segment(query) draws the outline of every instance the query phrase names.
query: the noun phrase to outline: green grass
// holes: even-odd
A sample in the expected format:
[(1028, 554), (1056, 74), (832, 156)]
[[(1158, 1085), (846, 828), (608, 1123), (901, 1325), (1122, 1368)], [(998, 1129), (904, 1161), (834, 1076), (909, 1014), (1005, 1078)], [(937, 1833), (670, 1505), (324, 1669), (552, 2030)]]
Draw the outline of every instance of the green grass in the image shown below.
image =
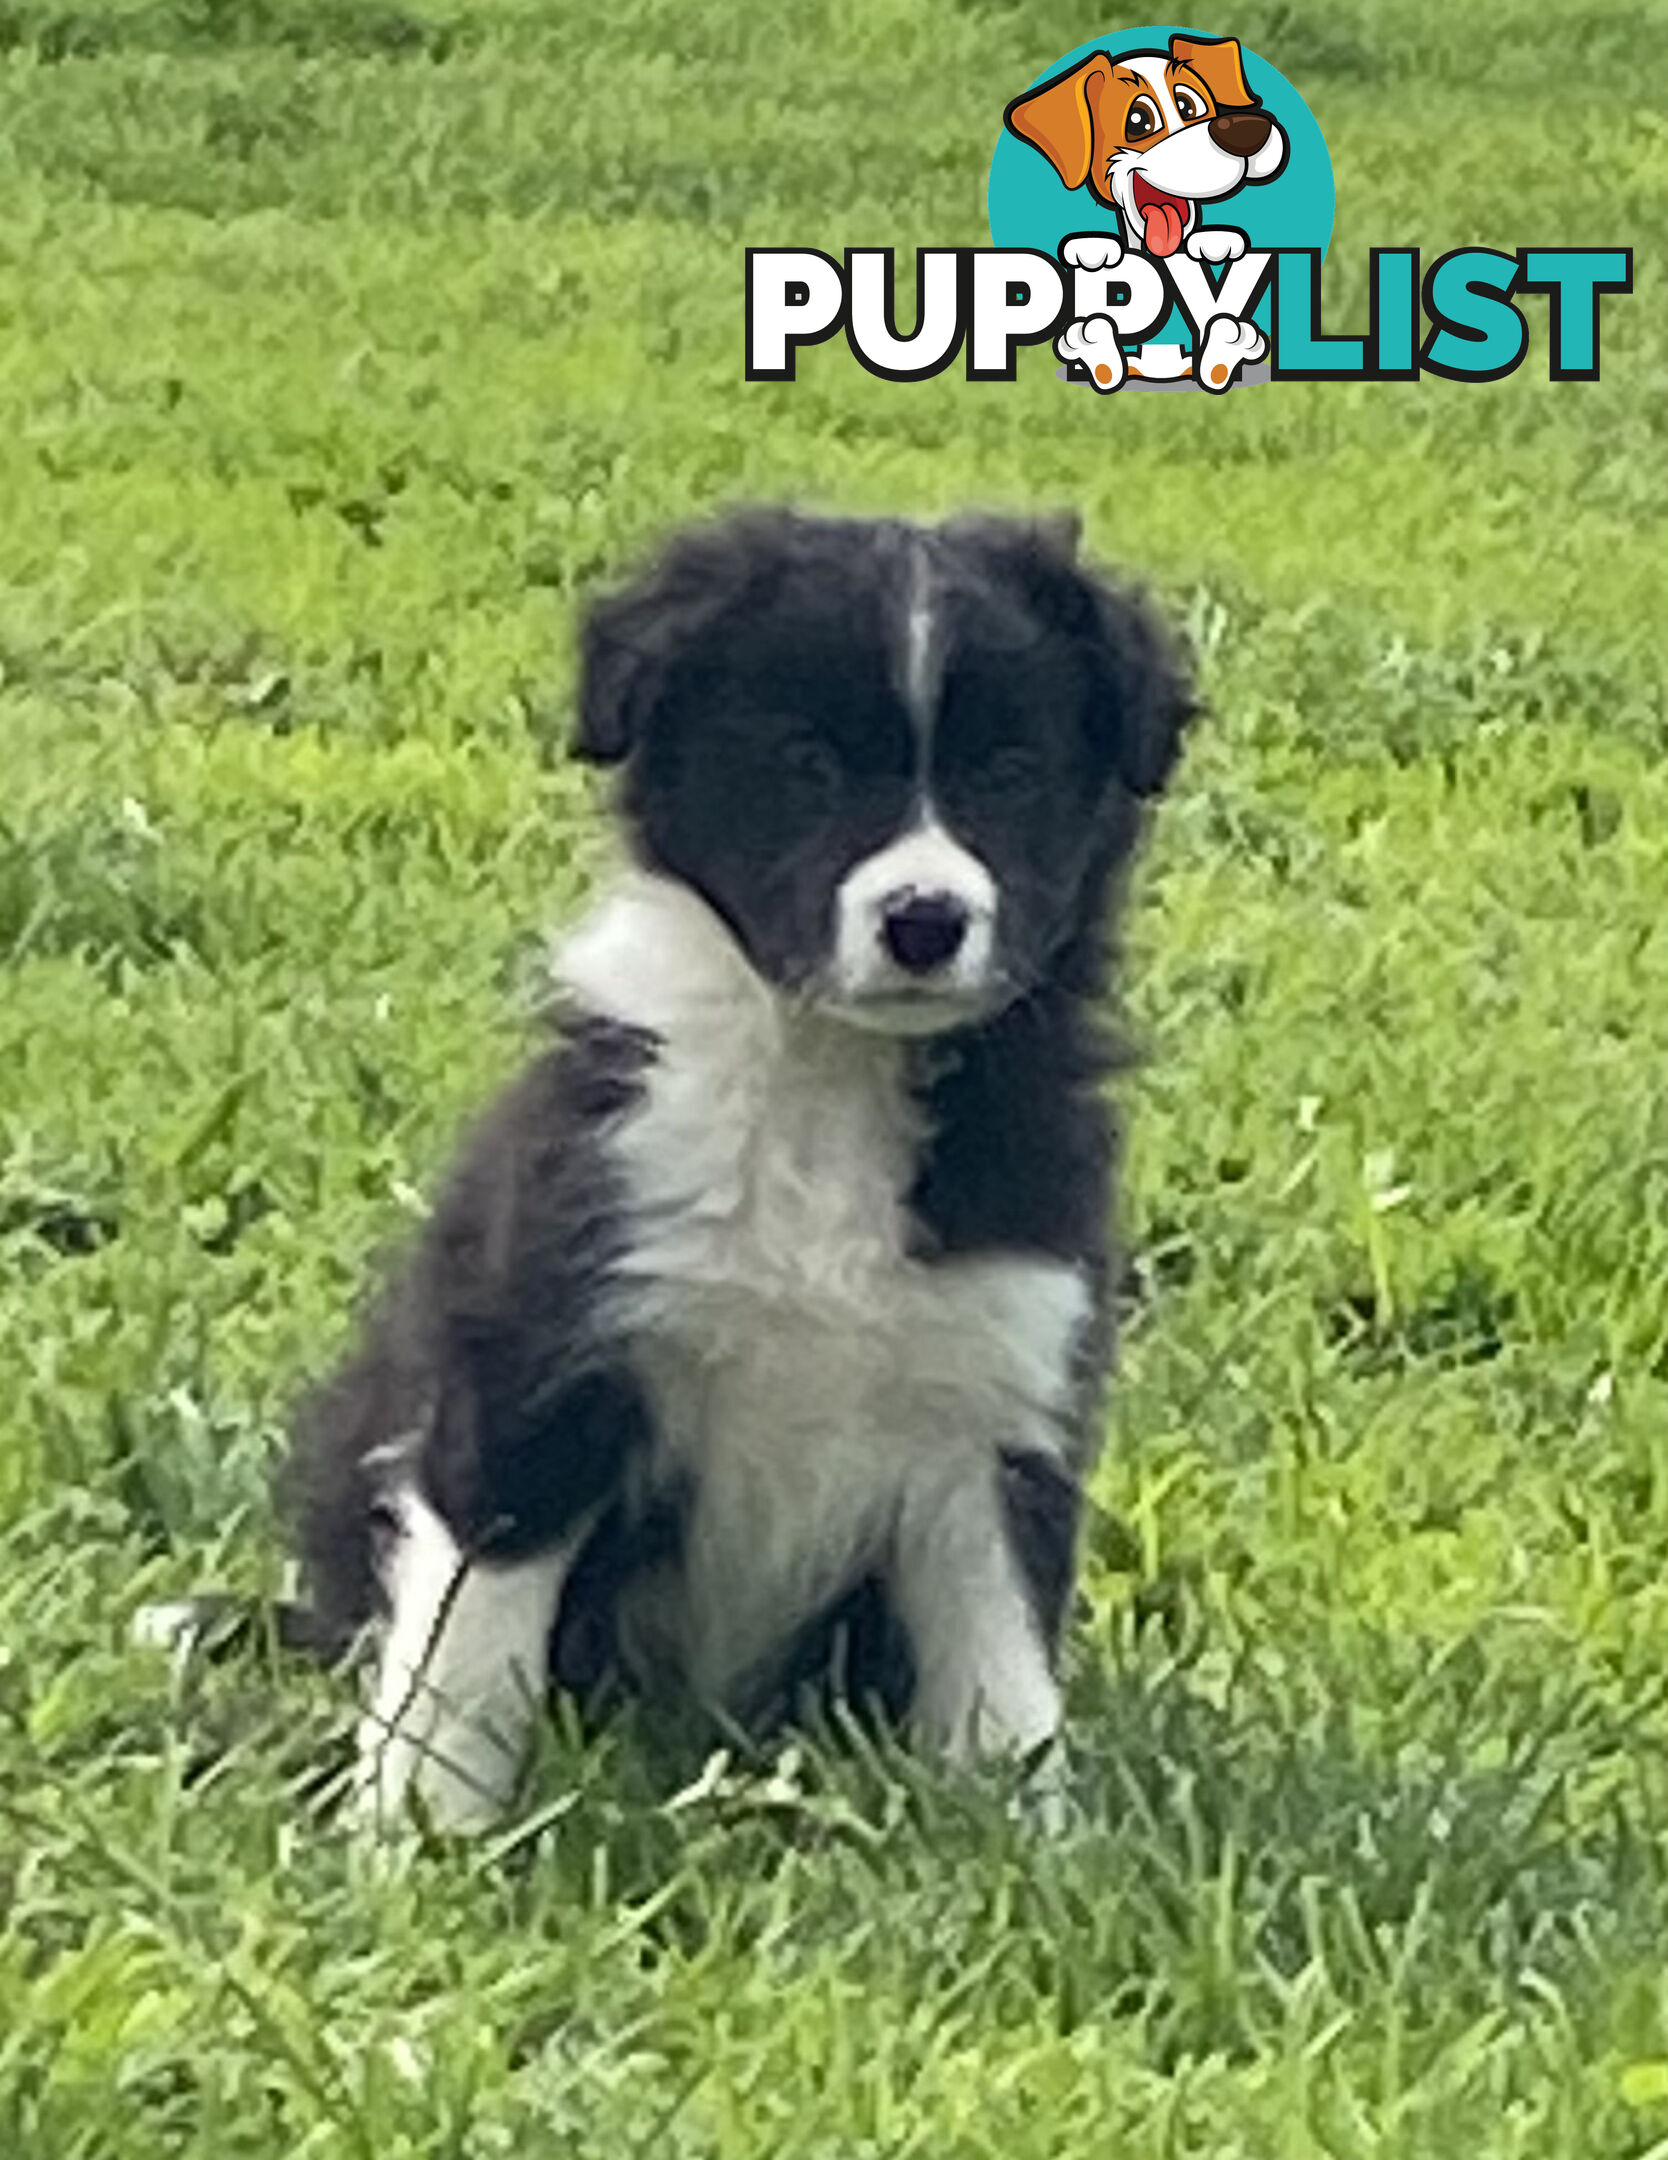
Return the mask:
[[(1369, 245), (1634, 244), (1638, 291), (1605, 303), (1600, 384), (1548, 384), (1544, 300), (1523, 371), (1496, 385), (1279, 386), (1203, 401), (1068, 394), (1034, 353), (1016, 385), (878, 384), (828, 345), (785, 387), (741, 384), (742, 244), (973, 243), (1002, 102), (1108, 17), (1067, 1), (836, 0), (797, 10), (452, 0), (5, 0), (0, 32), (0, 2151), (58, 2156), (631, 2153), (1396, 2160), (1639, 2160), (1668, 2152), (1668, 774), (1660, 591), (1668, 544), (1668, 303), (1651, 243), (1668, 217), (1668, 24), (1658, 4), (1253, 0), (1198, 25), (1246, 37), (1305, 90), (1334, 149), (1340, 214), (1324, 289), (1328, 328), (1362, 327)], [(1139, 1286), (1089, 1545), (1070, 1684), (1086, 1826), (1057, 1846), (1010, 1825), (996, 1796), (825, 1747), (669, 1803), (693, 1764), (630, 1721), (592, 1742), (555, 1723), (506, 1846), (376, 1876), (317, 1806), (352, 1713), (344, 1687), (258, 1655), (182, 1667), (127, 1645), (133, 1609), (161, 1593), (280, 1580), (265, 1480), (294, 1388), (334, 1353), (375, 1252), (414, 1219), (461, 1118), (526, 1045), (528, 960), (607, 855), (594, 803), (557, 755), (577, 602), (673, 522), (728, 499), (783, 496), (846, 508), (1076, 502), (1098, 553), (1141, 569), (1194, 630), (1214, 707), (1156, 832), (1133, 923), (1130, 1000), (1151, 1057), (1132, 1083), (1128, 1225)]]

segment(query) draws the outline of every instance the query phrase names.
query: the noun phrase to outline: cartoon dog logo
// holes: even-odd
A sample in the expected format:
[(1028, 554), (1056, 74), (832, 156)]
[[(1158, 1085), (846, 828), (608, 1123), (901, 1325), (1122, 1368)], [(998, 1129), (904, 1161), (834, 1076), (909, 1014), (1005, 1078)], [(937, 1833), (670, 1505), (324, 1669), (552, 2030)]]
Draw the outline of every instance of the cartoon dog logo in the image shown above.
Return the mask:
[[(1065, 258), (1073, 267), (1111, 271), (1127, 248), (1161, 260), (1181, 254), (1197, 263), (1229, 264), (1244, 255), (1248, 238), (1232, 225), (1201, 223), (1200, 207), (1273, 179), (1285, 168), (1289, 147), (1286, 136), (1248, 86), (1238, 39), (1173, 35), (1167, 52), (1096, 53), (1010, 102), (1003, 117), (1010, 131), (1043, 154), (1069, 189), (1087, 185), (1094, 199), (1117, 213), (1122, 235), (1079, 235), (1066, 243)], [(1267, 343), (1254, 326), (1217, 316), (1201, 344), (1197, 378), (1209, 388), (1225, 388), (1241, 363), (1261, 358)], [(1116, 388), (1124, 375), (1124, 358), (1105, 316), (1073, 322), (1055, 343), (1061, 359), (1084, 361), (1098, 389)], [(1177, 347), (1146, 347), (1129, 362), (1129, 373), (1178, 377), (1194, 371)]]

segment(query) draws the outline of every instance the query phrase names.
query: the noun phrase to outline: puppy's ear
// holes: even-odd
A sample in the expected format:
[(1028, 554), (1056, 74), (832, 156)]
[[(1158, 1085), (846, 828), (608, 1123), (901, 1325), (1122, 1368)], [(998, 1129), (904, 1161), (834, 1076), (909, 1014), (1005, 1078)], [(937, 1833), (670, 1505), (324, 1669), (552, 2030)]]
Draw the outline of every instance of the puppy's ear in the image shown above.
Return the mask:
[(622, 763), (636, 750), (644, 728), (664, 690), (673, 655), (720, 603), (727, 573), (726, 550), (736, 526), (719, 526), (680, 534), (631, 584), (592, 603), (580, 636), (580, 671), (573, 750), (580, 759), (603, 765)]
[(1151, 797), (1161, 793), (1176, 763), (1185, 729), (1201, 710), (1187, 653), (1146, 599), (1100, 574), (1078, 573), (1089, 595), (1093, 624), (1091, 636), (1106, 688), (1104, 723), (1112, 732), (1114, 762), (1121, 784), (1135, 797)]
[(1075, 563), (1079, 554), (1083, 525), (1081, 514), (1073, 508), (1038, 513), (1033, 520), (1034, 529), (1047, 547), (1058, 557), (1068, 563)]
[(1081, 522), (1073, 511), (1018, 518), (969, 513), (945, 522), (945, 537), (973, 551), (992, 580), (1016, 588), (1038, 620), (1074, 642), (1092, 664), (1095, 681), (1091, 726), (1109, 750), (1121, 786), (1137, 798), (1159, 794), (1174, 767), (1185, 728), (1200, 709), (1186, 652), (1146, 598), (1114, 577), (1077, 559)]
[(588, 762), (607, 765), (622, 762), (635, 746), (642, 715), (652, 700), (652, 685), (658, 674), (652, 616), (641, 588), (605, 597), (592, 605), (581, 632), (578, 701), (572, 744), (574, 755)]
[(687, 646), (728, 609), (745, 606), (775, 577), (801, 523), (788, 510), (740, 510), (676, 536), (631, 584), (592, 603), (580, 636), (580, 675), (572, 753), (595, 764), (617, 764), (631, 757)]
[(1241, 46), (1236, 38), (1206, 39), (1177, 35), (1170, 39), (1170, 56), (1173, 64), (1187, 66), (1202, 79), (1218, 107), (1255, 107), (1261, 102), (1251, 91), (1244, 73)]
[(1100, 97), (1111, 80), (1111, 60), (1105, 53), (1096, 53), (1079, 66), (1012, 100), (1004, 112), (1005, 123), (1014, 134), (1043, 153), (1068, 188), (1080, 188), (1091, 171), (1096, 112)]
[(1081, 521), (1075, 513), (1062, 513), (1031, 521), (1029, 576), (1033, 596), (1044, 615), (1081, 642), (1092, 658), (1100, 684), (1095, 723), (1109, 743), (1118, 780), (1131, 795), (1144, 798), (1160, 794), (1176, 762), (1185, 729), (1200, 709), (1186, 652), (1150, 601), (1114, 576), (1077, 560)]

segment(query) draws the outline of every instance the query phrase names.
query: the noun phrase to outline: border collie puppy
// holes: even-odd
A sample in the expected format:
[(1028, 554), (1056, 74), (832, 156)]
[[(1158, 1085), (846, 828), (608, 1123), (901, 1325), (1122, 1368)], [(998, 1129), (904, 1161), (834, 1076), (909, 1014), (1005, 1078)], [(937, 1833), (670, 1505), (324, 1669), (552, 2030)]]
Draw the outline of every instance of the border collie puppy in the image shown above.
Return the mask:
[(489, 1820), (512, 1793), (531, 1711), (548, 1684), (672, 1689), (749, 1724), (783, 1714), (809, 1678), (875, 1706), (949, 1758), (1040, 1749), (1061, 1720), (1055, 1656), (1072, 1589), (1081, 1482), (1095, 1454), (1111, 1334), (1108, 1234), (1115, 1135), (1100, 1092), (1110, 919), (1146, 801), (1164, 785), (1192, 705), (1185, 674), (1155, 620), (1130, 593), (1076, 565), (1074, 524), (961, 517), (934, 529), (759, 511), (677, 537), (639, 581), (594, 605), (584, 629), (576, 753), (619, 771), (619, 805), (635, 865), (558, 948), (559, 1036), (481, 1123), (357, 1353), (303, 1412), (291, 1467), (304, 1560), (320, 1624), (342, 1640), (374, 1623), (381, 1665), (360, 1734), (359, 1804), (381, 1822), (416, 1792), (432, 1821), (454, 1829)]

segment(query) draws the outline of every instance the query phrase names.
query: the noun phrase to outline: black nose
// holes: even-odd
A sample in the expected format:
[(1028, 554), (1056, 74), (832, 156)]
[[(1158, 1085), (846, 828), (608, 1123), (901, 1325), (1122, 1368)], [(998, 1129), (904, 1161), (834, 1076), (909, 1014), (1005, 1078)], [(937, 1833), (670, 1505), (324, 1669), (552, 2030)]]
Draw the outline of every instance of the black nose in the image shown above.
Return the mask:
[(1208, 132), (1217, 146), (1233, 155), (1249, 158), (1261, 150), (1268, 139), (1272, 125), (1270, 118), (1261, 112), (1243, 108), (1230, 108), (1219, 111), (1208, 123)]
[(946, 965), (961, 947), (968, 927), (968, 908), (958, 899), (947, 893), (917, 893), (906, 889), (883, 902), (883, 936), (887, 949), (897, 965), (913, 974), (927, 974)]

